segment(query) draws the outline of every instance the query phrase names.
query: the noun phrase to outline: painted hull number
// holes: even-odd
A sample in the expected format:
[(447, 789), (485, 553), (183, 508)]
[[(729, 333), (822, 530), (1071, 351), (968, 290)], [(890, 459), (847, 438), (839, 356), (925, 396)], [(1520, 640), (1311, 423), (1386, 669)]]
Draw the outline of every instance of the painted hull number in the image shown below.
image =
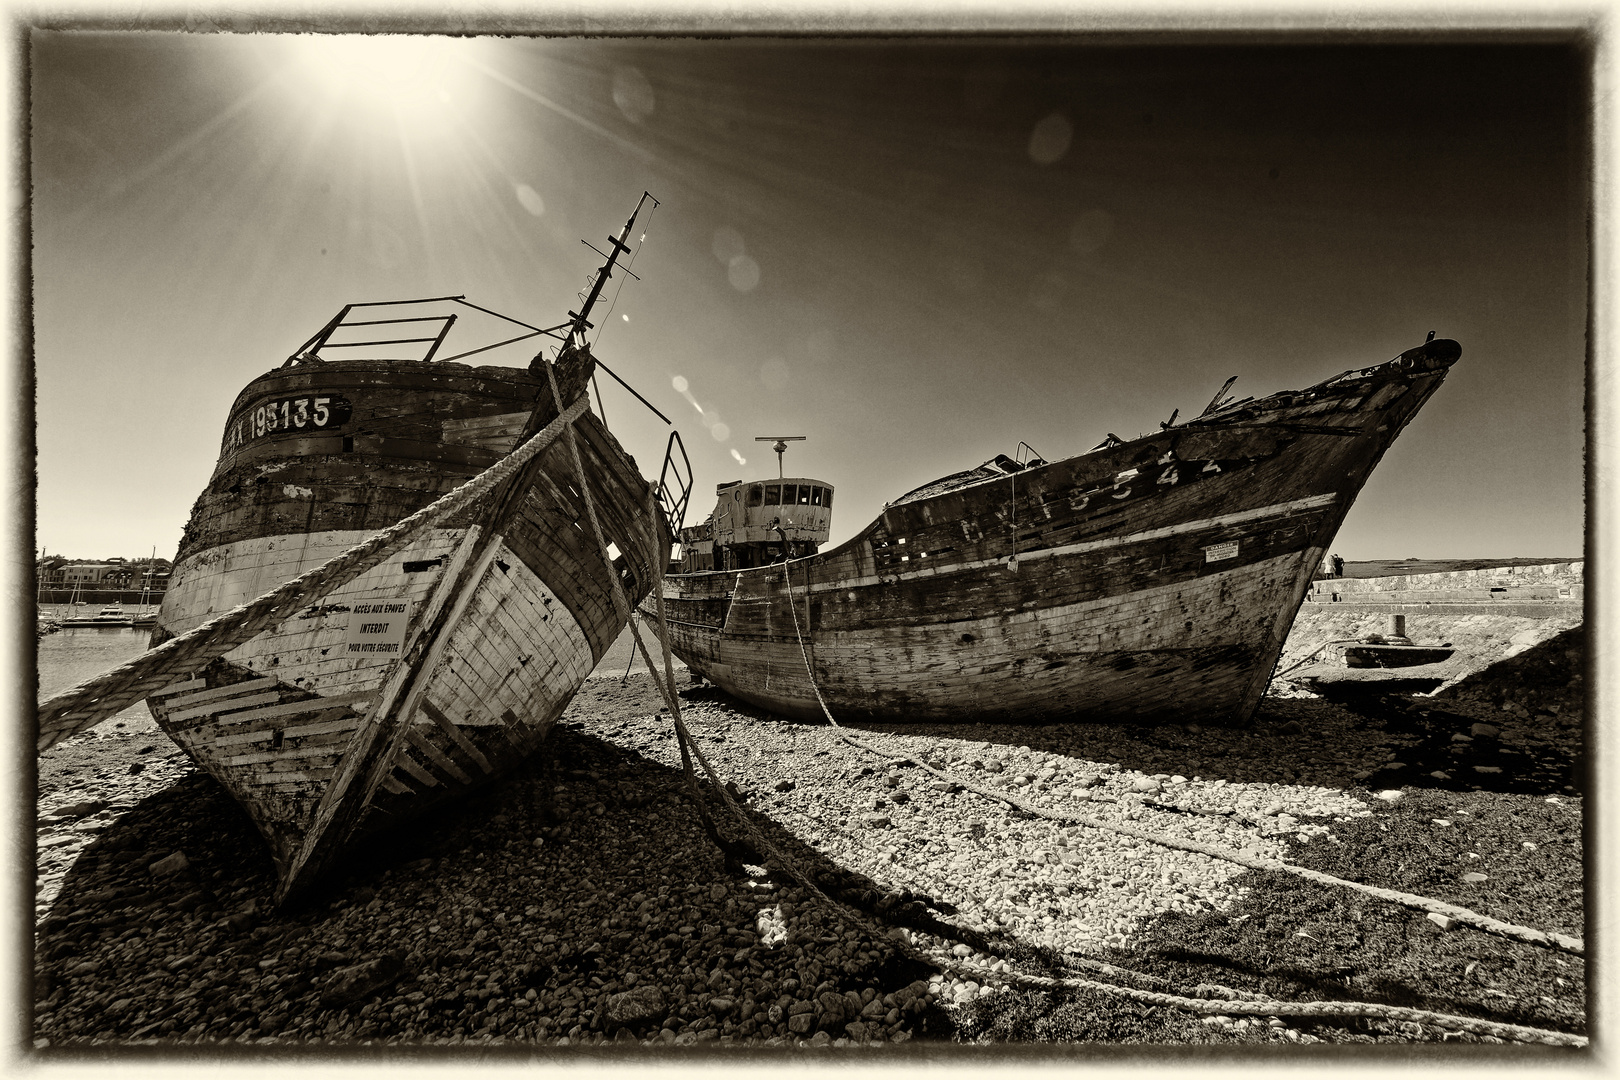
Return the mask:
[(328, 430), (345, 425), (352, 413), (352, 404), (345, 398), (334, 395), (310, 395), (269, 401), (244, 411), (228, 422), (221, 454), (227, 453), (248, 442), (265, 436), (291, 432)]

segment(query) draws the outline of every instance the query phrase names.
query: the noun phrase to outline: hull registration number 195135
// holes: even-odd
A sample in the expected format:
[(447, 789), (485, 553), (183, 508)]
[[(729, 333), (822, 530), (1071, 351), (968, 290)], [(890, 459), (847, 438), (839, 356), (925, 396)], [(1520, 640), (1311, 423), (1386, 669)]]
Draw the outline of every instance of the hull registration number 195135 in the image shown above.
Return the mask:
[(335, 428), (347, 422), (352, 412), (352, 406), (346, 398), (334, 395), (309, 395), (269, 401), (246, 410), (231, 420), (226, 430), (222, 454), (254, 439), (269, 435), (303, 431), (316, 431)]

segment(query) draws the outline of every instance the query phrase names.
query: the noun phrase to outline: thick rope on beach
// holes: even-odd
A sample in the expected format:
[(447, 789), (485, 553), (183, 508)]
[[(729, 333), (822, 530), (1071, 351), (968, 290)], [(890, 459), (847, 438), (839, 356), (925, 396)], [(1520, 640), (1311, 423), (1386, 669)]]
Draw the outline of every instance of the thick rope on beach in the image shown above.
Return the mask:
[(1422, 1024), (1484, 1036), (1539, 1044), (1579, 1047), (1589, 1044), (1585, 1036), (1527, 1026), (1404, 1007), (1353, 1001), (1288, 1002), (1277, 1000), (1211, 1000), (1146, 990), (1078, 978), (1056, 978), (1012, 972), (995, 973), (953, 960), (939, 960), (942, 966), (979, 980), (997, 979), (1033, 989), (1062, 989), (1099, 991), (1146, 1004), (1167, 1006), (1203, 1015), (1294, 1017), (1309, 1019), (1339, 1019), (1360, 1018)]
[(816, 684), (793, 601), (791, 581), (784, 577), (788, 590), (788, 600), (811, 687), (828, 722), (847, 744), (880, 757), (912, 764), (941, 779), (991, 799), (1007, 803), (1027, 813), (1053, 820), (1121, 834), (1165, 847), (1179, 849), (1253, 868), (1292, 874), (1318, 883), (1346, 888), (1412, 908), (1440, 914), (1496, 934), (1584, 955), (1583, 939), (1501, 921), (1460, 906), (1406, 892), (1363, 884), (1265, 857), (1166, 836), (1126, 825), (1106, 822), (1070, 811), (1053, 811), (1035, 805), (1002, 790), (986, 787), (947, 773), (905, 753), (885, 751), (857, 739), (840, 726), (830, 712)]
[[(1235, 1001), (1227, 991), (1218, 1002), (1079, 978), (1061, 979), (1007, 971), (995, 976), (1005, 982), (1036, 989), (1086, 989), (1120, 996), (1152, 1005), (1163, 1005), (1206, 1015), (1288, 1016), (1326, 1019), (1363, 1017), (1380, 1020), (1434, 1025), (1445, 1029), (1522, 1042), (1581, 1047), (1589, 1043), (1582, 1035), (1376, 1003), (1345, 1001), (1289, 1002), (1265, 1000)], [(665, 664), (662, 678), (633, 620), (630, 628), (654, 683), (670, 712), (684, 760), (688, 752), (697, 760), (724, 804), (729, 808), (757, 851), (763, 852), (813, 895), (830, 900), (809, 872), (775, 846), (733, 800), (715, 769), (686, 729), (674, 689), (660, 571), (653, 588)], [(1246, 865), (1301, 874), (1312, 879), (1362, 889), (1383, 898), (1436, 906), (1497, 932), (1512, 931), (1535, 943), (1583, 947), (1578, 940), (1504, 923), (1451, 905), (1390, 890), (1375, 889), (1269, 859), (1243, 855), (1232, 860)], [(1039, 815), (1123, 833), (1166, 846), (1180, 847), (1221, 858), (1232, 858), (1233, 853), (1164, 837), (1151, 833), (1033, 807), (1006, 794), (963, 783), (964, 787)], [(893, 754), (865, 745), (838, 727), (811, 677), (811, 684), (825, 715), (842, 740), (858, 748), (890, 759), (908, 761), (951, 782), (961, 782), (905, 754)], [(902, 948), (944, 970), (982, 978), (989, 974), (950, 956), (924, 952), (902, 941)], [(882, 922), (849, 905), (834, 900), (870, 930), (881, 932)], [(804, 653), (802, 630), (798, 638)]]
[[(1575, 1047), (1588, 1045), (1586, 1037), (1557, 1031), (1377, 1003), (1344, 1001), (1286, 1002), (1245, 994), (1251, 1000), (1232, 1000), (1239, 992), (1212, 987), (1222, 997), (1216, 1001), (1080, 978), (1058, 978), (1013, 972), (992, 973), (941, 952), (922, 950), (906, 942), (896, 942), (904, 950), (940, 969), (981, 980), (992, 979), (1032, 989), (1093, 990), (1152, 1005), (1161, 1005), (1203, 1015), (1287, 1016), (1308, 1019), (1344, 1019), (1362, 1017), (1393, 1022), (1408, 1022), (1514, 1041)], [(766, 854), (808, 892), (847, 910), (871, 932), (882, 934), (886, 923), (846, 903), (832, 900), (816, 883), (812, 874), (769, 840), (733, 800), (713, 766), (687, 731), (679, 712), (678, 696), (674, 694), (667, 635), (663, 635), (667, 685), (658, 672), (641, 636), (632, 623), (632, 633), (660, 693), (671, 713), (677, 737), (695, 758), (756, 849)], [(660, 624), (663, 620), (661, 583), (654, 588)], [(1112, 974), (1143, 978), (1140, 974), (1099, 964)]]
[(202, 670), (212, 661), (383, 562), (415, 540), (417, 534), (468, 507), (552, 444), (589, 407), (588, 396), (584, 392), (557, 418), (506, 457), (417, 512), (293, 580), (180, 635), (118, 667), (40, 703), (37, 710), (37, 750), (41, 752), (158, 691)]
[(1584, 956), (1583, 939), (1508, 923), (1454, 904), (1413, 894), (1352, 881), (1266, 857), (1167, 836), (1128, 825), (1106, 822), (1068, 811), (1055, 811), (1039, 807), (1007, 792), (986, 787), (945, 772), (905, 754), (885, 751), (844, 733), (844, 742), (877, 756), (913, 764), (942, 779), (993, 800), (1004, 802), (1032, 815), (1129, 836), (1164, 847), (1188, 851), (1248, 867), (1291, 874), (1326, 885), (1342, 887), (1419, 910), (1441, 914), (1492, 933)]

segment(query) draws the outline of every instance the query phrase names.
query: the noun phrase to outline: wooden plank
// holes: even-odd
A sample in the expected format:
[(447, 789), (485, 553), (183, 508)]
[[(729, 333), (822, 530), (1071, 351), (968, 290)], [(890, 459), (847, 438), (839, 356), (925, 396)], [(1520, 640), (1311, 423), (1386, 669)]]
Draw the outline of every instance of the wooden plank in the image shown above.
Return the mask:
[[(202, 702), (244, 695), (276, 686), (278, 680), (272, 677), (256, 679), (207, 690), (182, 698), (178, 698), (168, 703), (171, 709), (185, 709)], [(158, 694), (169, 694), (177, 688), (168, 688)], [(148, 696), (160, 696), (156, 694)]]
[(413, 760), (408, 754), (401, 752), (395, 759), (393, 763), (394, 767), (403, 771), (426, 786), (431, 787), (439, 786), (439, 781), (424, 768)]
[(221, 702), (215, 702), (169, 713), (166, 718), (169, 723), (177, 723), (197, 717), (238, 709), (280, 701), (280, 691), (252, 694), (240, 699), (231, 699)]
[(403, 691), (403, 704), (400, 710), (402, 717), (413, 714), (445, 651), (450, 645), (459, 623), (486, 576), (494, 572), (493, 563), (504, 546), (500, 534), (491, 534), (488, 539), (488, 545), (470, 571), (465, 585), (452, 604), (442, 629), (429, 645), (425, 655), (413, 671), (402, 671), (408, 682), (400, 684), (393, 692)]
[(319, 697), (241, 713), (232, 713), (219, 717), (217, 722), (234, 724), (249, 722), (271, 717), (301, 714), (335, 707), (340, 705), (351, 706), (368, 701), (376, 695), (374, 690), (329, 697)]
[[(299, 763), (283, 760), (268, 764), (269, 774), (278, 775), (289, 772), (308, 772), (316, 776), (324, 770), (328, 776), (336, 767), (339, 757), (335, 752), (323, 755), (316, 755)], [(323, 748), (330, 751), (334, 747)]]
[(223, 759), (222, 764), (232, 766), (259, 764), (291, 759), (299, 759), (332, 755), (332, 746), (312, 747), (294, 748), (238, 755)]
[(284, 730), (284, 737), (288, 739), (299, 738), (332, 733), (351, 731), (359, 725), (360, 719), (357, 715), (324, 722), (289, 727)]
[[(414, 668), (403, 661), (414, 651), (422, 635), (437, 617), (478, 542), (482, 531), (482, 526), (474, 525), (466, 530), (460, 542), (438, 578), (428, 605), (416, 618), (405, 648), (390, 670), (382, 686), (377, 705), (372, 714), (374, 720), (385, 719), (400, 694), (410, 694), (414, 679), (423, 668), (420, 664)], [(493, 559), (499, 544), (499, 536), (493, 538), (480, 559), (484, 566)], [(429, 657), (436, 657), (439, 641), (429, 645)], [(472, 579), (476, 581), (482, 570), (475, 567)]]
[(206, 679), (194, 678), (154, 691), (147, 695), (148, 699), (159, 698), (183, 692), (188, 692), (207, 687)]
[(415, 794), (414, 790), (391, 776), (384, 776), (379, 785), (385, 790), (394, 795), (410, 795)]
[(517, 716), (513, 710), (509, 708), (500, 713), (500, 718), (503, 722), (503, 732), (512, 744), (520, 750), (525, 750), (527, 746), (532, 740), (532, 734)]
[(278, 771), (256, 774), (253, 778), (253, 782), (268, 784), (290, 784), (297, 781), (306, 784), (327, 780), (335, 771), (334, 767), (323, 769), (313, 769)]
[(356, 452), (378, 454), (392, 460), (419, 460), (445, 465), (458, 465), (478, 470), (486, 469), (504, 456), (500, 452), (474, 447), (382, 436), (356, 434), (353, 445)]
[(264, 730), (221, 736), (217, 736), (210, 745), (216, 748), (262, 741), (272, 738), (274, 734), (274, 728), (269, 728)]
[(425, 696), (421, 700), (420, 707), (458, 747), (472, 759), (486, 774), (494, 771), (489, 761), (445, 714)]
[(448, 757), (412, 726), (407, 733), (407, 738), (411, 745), (441, 769), (464, 785), (471, 783), (471, 778), (464, 772)]
[(343, 752), (353, 742), (354, 728), (329, 733), (304, 736), (296, 741), (301, 748), (322, 747), (335, 753)]

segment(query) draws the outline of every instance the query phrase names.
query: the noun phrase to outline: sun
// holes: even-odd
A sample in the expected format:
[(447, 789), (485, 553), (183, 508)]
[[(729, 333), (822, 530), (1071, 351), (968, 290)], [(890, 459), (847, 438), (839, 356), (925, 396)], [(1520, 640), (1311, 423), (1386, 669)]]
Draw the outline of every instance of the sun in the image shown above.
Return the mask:
[(439, 111), (455, 102), (469, 87), (471, 72), (465, 61), (470, 41), (440, 36), (379, 34), (375, 35), (301, 35), (296, 41), (300, 70), (325, 96), (364, 108), (383, 108), (407, 115)]

